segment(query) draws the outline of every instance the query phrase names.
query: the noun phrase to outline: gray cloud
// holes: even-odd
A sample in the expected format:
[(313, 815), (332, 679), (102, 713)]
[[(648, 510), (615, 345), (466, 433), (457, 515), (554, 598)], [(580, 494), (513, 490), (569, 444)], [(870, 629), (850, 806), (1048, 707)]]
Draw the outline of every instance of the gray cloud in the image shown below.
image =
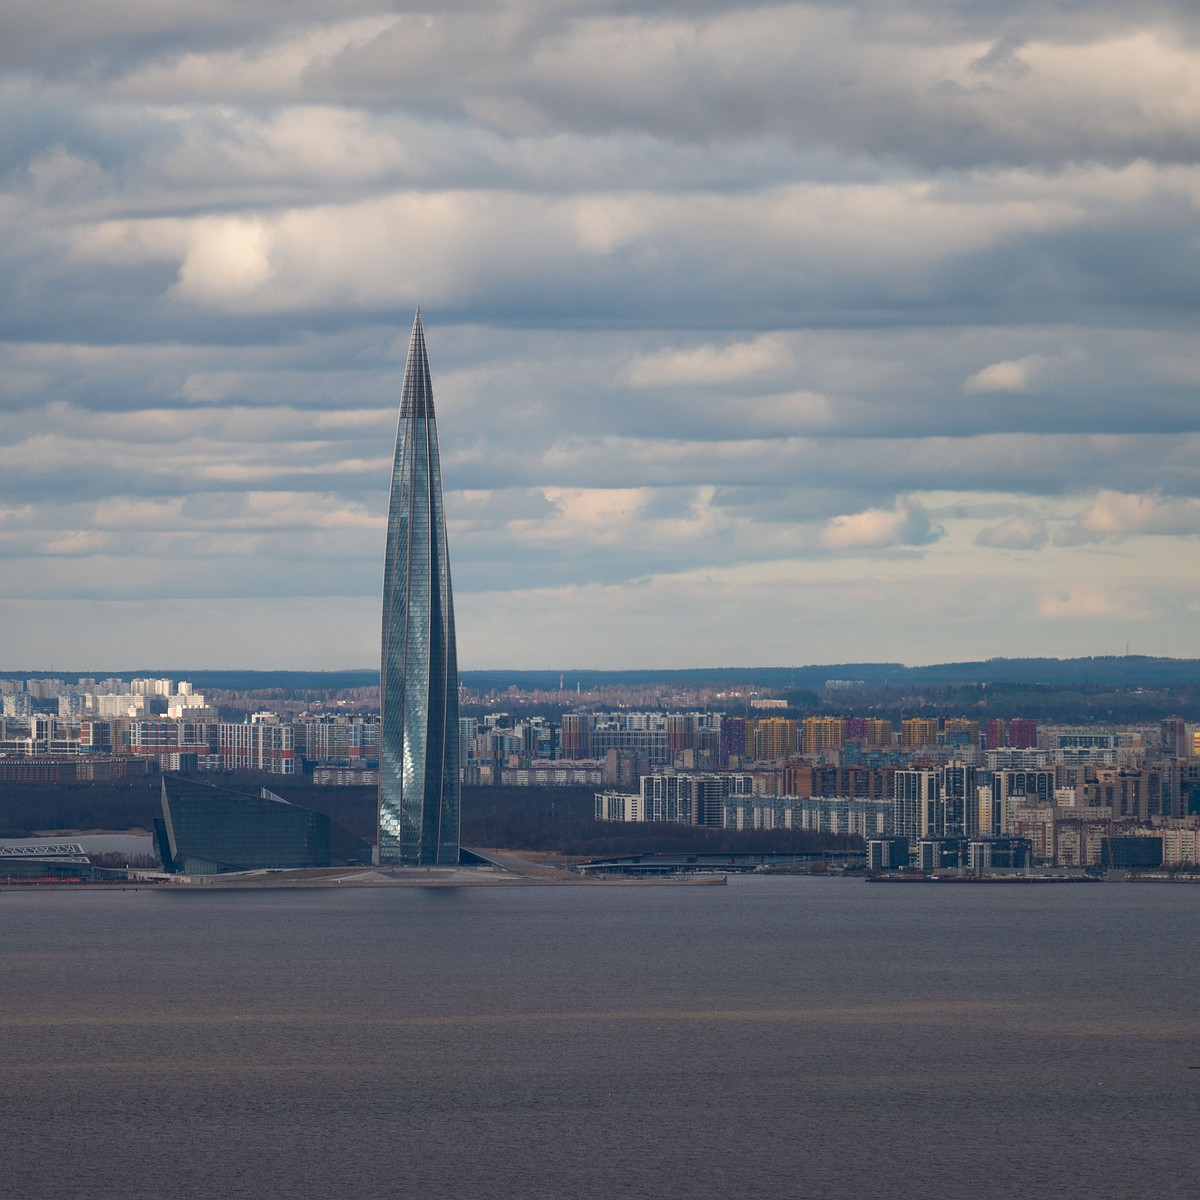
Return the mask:
[(1041, 549), (1048, 542), (1048, 534), (1044, 521), (1034, 515), (1019, 515), (1011, 517), (997, 525), (980, 531), (975, 537), (975, 544), (986, 547), (1019, 550)]
[(1174, 536), (1193, 538), (1200, 537), (1200, 497), (1164, 497), (1159, 489), (1146, 493), (1126, 492), (1107, 488), (1093, 496), (1087, 507), (1072, 520), (1055, 531), (1054, 540), (1056, 545), (1071, 546), (1108, 542), (1119, 542), (1138, 535)]
[(996, 73), (1013, 78), (1020, 78), (1030, 72), (1029, 64), (1020, 58), (1019, 53), (1025, 40), (1013, 34), (1006, 34), (998, 39), (985, 54), (971, 61), (969, 65), (973, 71), (984, 75)]
[[(1044, 652), (1093, 652), (1155, 623), (1200, 654), (1180, 566), (1194, 556), (1200, 476), (1197, 244), (1200, 18), (1193, 4), (952, 0), (690, 6), (571, 0), (376, 7), (332, 0), (277, 4), (38, 6), (20, 0), (6, 15), (0, 86), (0, 629), (49, 648), (36, 616), (90, 600), (111, 631), (195, 621), (200, 596), (221, 644), (289, 666), (283, 642), (238, 642), (239, 612), (271, 616), (300, 639), (375, 604), (394, 411), (413, 306), (424, 305), (434, 369), (464, 646), (478, 663), (546, 663), (559, 651), (613, 661), (612, 628), (637, 626), (619, 653), (695, 662), (699, 643), (746, 661), (780, 657), (789, 636), (833, 654), (840, 621), (860, 622), (849, 657), (972, 658), (985, 651), (971, 613), (1019, 613)], [(329, 642), (330, 665), (372, 660), (368, 634)], [(712, 636), (746, 628), (745, 645)]]

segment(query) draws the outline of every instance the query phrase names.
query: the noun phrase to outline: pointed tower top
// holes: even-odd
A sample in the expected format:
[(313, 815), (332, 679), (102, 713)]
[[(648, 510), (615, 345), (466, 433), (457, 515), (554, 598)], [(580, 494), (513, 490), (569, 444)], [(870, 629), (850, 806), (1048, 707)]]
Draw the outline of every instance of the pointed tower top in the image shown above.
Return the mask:
[(414, 318), (403, 384), (400, 411), (400, 417), (432, 417), (434, 413), (432, 389), (420, 310), (418, 305)]

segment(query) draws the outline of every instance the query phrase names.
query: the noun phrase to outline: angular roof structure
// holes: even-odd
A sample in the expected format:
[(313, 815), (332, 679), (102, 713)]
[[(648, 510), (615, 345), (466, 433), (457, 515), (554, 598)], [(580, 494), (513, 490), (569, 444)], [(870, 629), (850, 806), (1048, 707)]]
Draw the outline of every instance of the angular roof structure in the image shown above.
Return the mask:
[(189, 874), (212, 874), (260, 869), (292, 869), (357, 864), (369, 858), (369, 845), (324, 814), (289, 803), (264, 789), (260, 796), (164, 774), (161, 794), (162, 816), (155, 821), (155, 833), (164, 870)]

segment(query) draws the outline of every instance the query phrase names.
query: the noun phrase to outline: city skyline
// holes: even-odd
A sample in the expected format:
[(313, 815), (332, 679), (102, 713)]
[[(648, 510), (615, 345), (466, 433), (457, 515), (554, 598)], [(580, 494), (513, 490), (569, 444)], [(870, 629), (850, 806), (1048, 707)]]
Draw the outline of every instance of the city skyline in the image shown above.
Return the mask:
[(687, 16), (672, 6), (538, 1), (387, 13), (359, 2), (156, 11), (121, 1), (63, 22), (52, 10), (23, 5), (0, 54), (7, 107), (0, 259), (0, 665), (90, 671), (133, 659), (199, 668), (334, 669), (373, 663), (394, 407), (407, 349), (399, 330), (419, 299), (438, 328), (438, 406), (457, 432), (442, 464), (455, 572), (460, 661), (465, 668), (606, 668), (881, 661), (918, 665), (1005, 656), (1200, 655), (1195, 584), (1200, 517), (1196, 210), (1200, 203), (1200, 14), (1180, 0), (1138, 6), (888, 0), (750, 7), (718, 0)]

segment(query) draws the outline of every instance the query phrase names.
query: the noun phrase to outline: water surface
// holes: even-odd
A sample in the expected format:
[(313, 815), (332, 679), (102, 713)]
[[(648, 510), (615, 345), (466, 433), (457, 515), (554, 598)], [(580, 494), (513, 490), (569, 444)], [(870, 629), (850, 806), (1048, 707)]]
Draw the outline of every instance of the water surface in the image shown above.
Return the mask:
[(386, 889), (349, 891), (63, 893), (5, 890), (0, 896), (0, 1116), (7, 1193), (16, 1196), (535, 1196), (1106, 1197), (1195, 1195), (1200, 1068), (1200, 887), (1140, 885), (938, 888), (785, 877), (732, 879), (728, 887)]

